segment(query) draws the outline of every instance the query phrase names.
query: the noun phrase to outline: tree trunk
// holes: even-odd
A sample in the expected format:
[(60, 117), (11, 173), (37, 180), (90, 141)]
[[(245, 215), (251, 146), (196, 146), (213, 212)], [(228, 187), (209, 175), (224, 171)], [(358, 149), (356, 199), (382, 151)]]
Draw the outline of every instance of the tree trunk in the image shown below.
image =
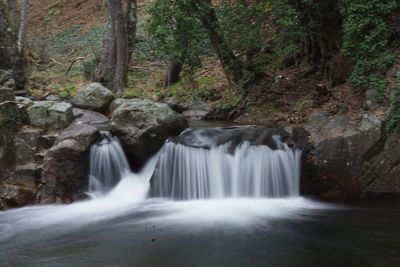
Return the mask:
[(94, 71), (93, 76), (93, 80), (101, 83), (108, 88), (112, 88), (112, 83), (114, 75), (116, 62), (116, 44), (114, 36), (115, 36), (114, 27), (113, 28), (111, 17), (109, 20), (109, 36), (105, 43), (105, 52), (98, 65)]
[(183, 27), (182, 22), (178, 20), (176, 23), (176, 29), (177, 35), (179, 39), (180, 50), (181, 52), (180, 56), (171, 60), (166, 73), (164, 80), (164, 86), (170, 86), (176, 83), (180, 80), (180, 75), (183, 69), (184, 64), (186, 64), (186, 62), (189, 46), (188, 34), (185, 30), (185, 27)]
[(115, 35), (116, 49), (117, 54), (116, 59), (117, 59), (115, 69), (114, 77), (113, 82), (113, 86), (114, 90), (118, 93), (122, 93), (127, 85), (128, 63), (128, 46), (127, 25), (124, 13), (122, 4), (120, 0), (109, 0), (110, 9), (111, 13), (111, 18), (113, 19), (113, 23)]
[(240, 86), (244, 89), (245, 93), (247, 88), (254, 80), (254, 76), (253, 74), (243, 61), (236, 57), (224, 37), (220, 29), (218, 19), (212, 4), (212, 0), (202, 0), (196, 1), (192, 0), (191, 3), (194, 10), (198, 15), (204, 27), (207, 29), (210, 41), (214, 49), (221, 64), (225, 74), (229, 81), (230, 82)]
[[(107, 45), (107, 49), (98, 67), (94, 76), (95, 80), (103, 82), (107, 86), (111, 87), (117, 94), (122, 94), (127, 83), (129, 56), (128, 27), (127, 19), (125, 16), (123, 6), (121, 0), (107, 0), (110, 19), (110, 37)], [(130, 12), (135, 12), (136, 1), (130, 1), (127, 8), (133, 10)]]
[(26, 80), (25, 74), (24, 55), (19, 52), (17, 42), (18, 44), (18, 40), (16, 34), (9, 15), (9, 8), (4, 1), (0, 1), (0, 36), (1, 42), (6, 48), (6, 53), (9, 59), (13, 72), (13, 77), (15, 84), (15, 90), (25, 90)]
[(128, 0), (127, 7), (127, 25), (128, 37), (128, 41), (129, 53), (128, 51), (129, 59), (128, 61), (130, 64), (132, 57), (135, 46), (136, 37), (137, 25), (137, 1), (135, 0)]
[(13, 24), (15, 28), (19, 28), (19, 20), (17, 8), (17, 0), (7, 0), (10, 12), (10, 19)]
[(310, 62), (327, 64), (339, 50), (338, 44), (338, 40), (340, 40), (341, 28), (341, 16), (338, 7), (338, 0), (327, 1), (323, 0), (315, 0), (313, 5), (307, 4), (300, 0), (290, 0), (289, 2), (296, 10), (300, 16), (300, 23), (304, 28), (306, 33), (303, 39), (304, 47), (304, 54)]
[(167, 72), (165, 76), (164, 82), (164, 86), (170, 86), (178, 82), (180, 78), (180, 74), (182, 70), (182, 63), (172, 60), (168, 68)]
[(25, 43), (26, 37), (27, 27), (28, 23), (29, 13), (30, 0), (24, 0), (23, 3), (22, 11), (20, 21), (20, 25), (18, 35), (18, 50), (20, 54), (24, 54)]

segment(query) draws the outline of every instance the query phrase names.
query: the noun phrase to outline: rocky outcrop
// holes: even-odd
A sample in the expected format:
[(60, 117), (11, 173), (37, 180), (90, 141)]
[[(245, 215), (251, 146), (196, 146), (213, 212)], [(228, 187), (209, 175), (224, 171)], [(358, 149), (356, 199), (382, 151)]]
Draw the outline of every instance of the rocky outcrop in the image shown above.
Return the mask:
[[(329, 116), (323, 113), (314, 113), (305, 127), (309, 133), (312, 149), (304, 163), (303, 180), (303, 188), (305, 193), (318, 194), (329, 196), (357, 196), (378, 193), (394, 193), (400, 189), (397, 185), (399, 180), (387, 178), (389, 174), (396, 170), (396, 163), (400, 163), (397, 159), (400, 158), (393, 150), (400, 146), (399, 142), (393, 142), (393, 138), (387, 139), (383, 129), (383, 122), (372, 114), (365, 114), (357, 119), (352, 119), (347, 116)], [(392, 140), (390, 146), (387, 140)], [(380, 190), (385, 187), (388, 191)]]
[(168, 138), (171, 142), (178, 143), (190, 147), (209, 149), (214, 146), (229, 144), (228, 150), (232, 154), (238, 146), (244, 142), (248, 142), (252, 145), (256, 146), (261, 145), (267, 146), (273, 150), (280, 149), (278, 140), (284, 142), (290, 147), (295, 147), (301, 150), (305, 150), (309, 145), (303, 142), (307, 140), (305, 131), (300, 127), (286, 127), (279, 125), (271, 125), (269, 126), (245, 126), (223, 127), (199, 129), (195, 128), (191, 128), (186, 130), (177, 137)]
[(64, 130), (57, 138), (55, 144), (47, 153), (44, 160), (43, 167), (42, 180), (44, 184), (40, 197), (41, 203), (68, 203), (85, 197), (84, 193), (87, 182), (87, 177), (89, 165), (89, 153), (90, 147), (99, 137), (99, 133), (96, 127), (84, 124), (79, 125), (73, 125)]
[(202, 101), (187, 101), (189, 102), (185, 102), (182, 106), (183, 110), (182, 115), (187, 118), (193, 120), (199, 120), (206, 119), (212, 110), (211, 108), (206, 102)]
[(133, 99), (125, 101), (117, 107), (112, 116), (110, 124), (110, 129), (113, 134), (119, 136), (127, 152), (136, 159), (144, 160), (160, 149), (166, 139), (171, 136), (177, 135), (188, 126), (187, 120), (179, 114), (170, 109), (166, 104), (158, 103), (147, 100)]
[(167, 97), (169, 98), (165, 98), (162, 102), (166, 104), (172, 109), (177, 112), (182, 114), (182, 115), (188, 119), (193, 120), (199, 120), (206, 119), (210, 113), (211, 113), (212, 109), (206, 102), (199, 100), (194, 100), (188, 101), (181, 103), (180, 104), (176, 97)]
[(84, 88), (75, 95), (72, 99), (72, 104), (76, 107), (88, 110), (91, 110), (99, 112), (105, 112), (112, 101), (113, 101), (114, 97), (113, 93), (108, 89), (99, 83), (91, 83)]
[(99, 130), (107, 127), (109, 119), (98, 112), (77, 109), (73, 110), (69, 103), (52, 101), (33, 101), (29, 98), (15, 97), (10, 90), (0, 89), (0, 96), (0, 209), (14, 207), (36, 203), (40, 201), (48, 203), (53, 202), (69, 202), (83, 195), (83, 189), (87, 182), (87, 174), (90, 146), (97, 139)]
[(35, 101), (32, 105), (28, 107), (27, 111), (30, 125), (47, 129), (61, 129), (67, 127), (71, 123), (73, 119), (72, 106), (68, 103), (64, 102), (44, 101)]
[(75, 119), (73, 123), (74, 124), (79, 125), (84, 124), (93, 126), (99, 129), (100, 130), (105, 130), (108, 128), (109, 120), (107, 117), (100, 113), (92, 111), (80, 109), (78, 108), (74, 108), (73, 110), (73, 114)]
[(15, 98), (11, 90), (2, 88), (4, 89), (0, 89), (0, 182), (7, 178), (8, 171), (15, 165), (15, 147), (13, 139), (20, 126), (21, 118), (17, 105), (15, 103)]

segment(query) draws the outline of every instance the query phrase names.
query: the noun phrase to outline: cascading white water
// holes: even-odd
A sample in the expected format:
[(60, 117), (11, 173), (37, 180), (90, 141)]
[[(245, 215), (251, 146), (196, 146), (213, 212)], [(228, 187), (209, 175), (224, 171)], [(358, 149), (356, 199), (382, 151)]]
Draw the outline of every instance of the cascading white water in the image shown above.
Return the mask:
[[(177, 199), (195, 199), (241, 197), (271, 197), (278, 198), (299, 196), (299, 187), (301, 154), (300, 150), (290, 148), (276, 135), (271, 137), (276, 143), (276, 151), (265, 145), (253, 145), (248, 141), (241, 142), (231, 152), (232, 142), (217, 145), (212, 138), (202, 135), (196, 134), (191, 137), (191, 142), (201, 146), (193, 147), (184, 145), (170, 141), (165, 144), (161, 152), (158, 164), (153, 177), (153, 196)], [(201, 147), (204, 143), (212, 145), (209, 147)]]
[(91, 147), (90, 156), (89, 192), (91, 195), (95, 195), (105, 193), (111, 190), (120, 181), (122, 177), (131, 173), (129, 165), (119, 140), (108, 132), (101, 132), (102, 140)]

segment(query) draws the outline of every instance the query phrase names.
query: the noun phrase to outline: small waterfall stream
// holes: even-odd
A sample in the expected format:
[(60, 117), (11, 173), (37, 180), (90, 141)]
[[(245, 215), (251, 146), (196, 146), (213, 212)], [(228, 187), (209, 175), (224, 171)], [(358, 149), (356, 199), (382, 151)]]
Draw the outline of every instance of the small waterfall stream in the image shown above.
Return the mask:
[(169, 141), (163, 147), (153, 178), (153, 196), (177, 199), (184, 199), (231, 198), (244, 197), (259, 198), (266, 197), (271, 198), (294, 197), (299, 196), (300, 165), (301, 155), (300, 150), (290, 148), (276, 135), (272, 136), (277, 148), (275, 150), (265, 145), (253, 145), (248, 141), (241, 142), (232, 149), (232, 143), (215, 144), (213, 139), (197, 135), (197, 140), (190, 140), (199, 143), (207, 142), (209, 147), (192, 147)]
[(111, 133), (105, 131), (101, 132), (102, 140), (92, 146), (90, 154), (90, 163), (89, 186), (89, 194), (96, 195), (96, 194), (105, 193), (109, 191), (119, 183), (122, 177), (131, 173), (130, 167), (122, 147), (118, 139), (110, 134)]

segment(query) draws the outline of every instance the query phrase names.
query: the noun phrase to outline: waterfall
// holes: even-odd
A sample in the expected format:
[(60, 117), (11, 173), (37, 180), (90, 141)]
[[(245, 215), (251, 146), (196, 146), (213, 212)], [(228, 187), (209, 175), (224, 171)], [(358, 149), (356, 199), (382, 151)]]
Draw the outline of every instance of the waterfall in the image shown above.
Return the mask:
[[(162, 150), (159, 159), (153, 178), (153, 196), (158, 197), (189, 200), (194, 199), (251, 197), (255, 198), (268, 197), (278, 198), (287, 197), (294, 197), (299, 195), (301, 150), (289, 148), (287, 144), (281, 141), (280, 135), (273, 135), (269, 137), (275, 144), (275, 150), (267, 145), (253, 144), (247, 140), (233, 144), (232, 140), (221, 144), (217, 143), (218, 136), (209, 136), (209, 133), (194, 131), (188, 136), (183, 136), (185, 140), (190, 142), (190, 146), (172, 141), (167, 141)], [(216, 135), (224, 135), (223, 130)]]
[(122, 177), (131, 173), (129, 165), (119, 140), (108, 132), (101, 132), (102, 140), (91, 146), (90, 157), (89, 189), (89, 194), (93, 195), (105, 193), (111, 190), (114, 186), (118, 184)]

